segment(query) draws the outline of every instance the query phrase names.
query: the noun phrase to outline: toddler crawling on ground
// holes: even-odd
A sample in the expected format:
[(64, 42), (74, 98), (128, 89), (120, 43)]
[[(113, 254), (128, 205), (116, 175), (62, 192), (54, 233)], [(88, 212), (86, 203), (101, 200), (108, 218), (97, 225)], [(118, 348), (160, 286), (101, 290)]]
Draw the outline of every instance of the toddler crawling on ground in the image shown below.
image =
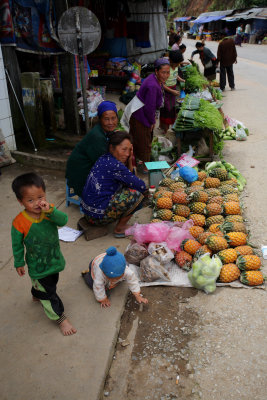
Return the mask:
[(148, 303), (147, 299), (143, 297), (140, 291), (140, 286), (137, 278), (133, 271), (126, 265), (125, 257), (114, 247), (109, 247), (106, 252), (99, 255), (90, 262), (89, 271), (83, 272), (82, 275), (89, 287), (93, 289), (96, 300), (99, 301), (102, 308), (110, 307), (111, 303), (106, 294), (106, 289), (113, 289), (120, 281), (126, 280), (130, 290), (139, 303)]

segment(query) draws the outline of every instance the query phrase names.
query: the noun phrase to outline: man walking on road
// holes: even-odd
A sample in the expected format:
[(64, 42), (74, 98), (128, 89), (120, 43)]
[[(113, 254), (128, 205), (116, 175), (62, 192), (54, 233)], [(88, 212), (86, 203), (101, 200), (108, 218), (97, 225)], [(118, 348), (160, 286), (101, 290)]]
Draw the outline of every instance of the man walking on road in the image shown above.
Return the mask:
[(217, 61), (220, 62), (220, 90), (224, 91), (226, 84), (226, 74), (227, 72), (228, 82), (231, 90), (235, 90), (234, 76), (233, 69), (233, 64), (237, 62), (237, 54), (235, 44), (233, 39), (229, 37), (225, 37), (220, 41), (217, 52)]

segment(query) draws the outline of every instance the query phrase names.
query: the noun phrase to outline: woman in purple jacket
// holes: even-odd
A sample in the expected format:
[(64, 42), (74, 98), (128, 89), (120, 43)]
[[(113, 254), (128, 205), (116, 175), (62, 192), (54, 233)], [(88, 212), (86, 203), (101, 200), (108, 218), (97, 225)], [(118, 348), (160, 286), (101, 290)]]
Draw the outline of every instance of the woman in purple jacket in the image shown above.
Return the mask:
[(155, 63), (155, 72), (147, 77), (143, 82), (136, 96), (144, 105), (132, 114), (130, 120), (130, 130), (129, 132), (133, 139), (133, 149), (135, 157), (142, 162), (146, 162), (150, 161), (151, 145), (156, 118), (156, 111), (162, 107), (164, 102), (163, 93), (164, 93), (163, 86), (170, 74), (170, 67), (169, 60), (165, 58), (160, 58)]

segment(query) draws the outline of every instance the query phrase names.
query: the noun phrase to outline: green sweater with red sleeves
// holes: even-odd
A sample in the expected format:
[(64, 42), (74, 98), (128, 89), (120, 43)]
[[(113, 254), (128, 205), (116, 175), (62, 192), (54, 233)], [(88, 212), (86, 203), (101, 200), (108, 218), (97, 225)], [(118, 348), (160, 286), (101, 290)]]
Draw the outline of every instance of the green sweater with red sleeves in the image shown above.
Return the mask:
[[(22, 212), (13, 220), (11, 232), (13, 253), (14, 257), (14, 264), (15, 268), (22, 267), (25, 265), (25, 259), (28, 266), (29, 275), (33, 279), (40, 279), (59, 272), (63, 270), (65, 266), (65, 261), (60, 249), (57, 225), (58, 226), (64, 226), (67, 222), (68, 218), (66, 214), (58, 210), (52, 206), (48, 212), (42, 212), (39, 219), (35, 219), (29, 216), (25, 210)], [(24, 258), (25, 248), (26, 250), (26, 254)]]

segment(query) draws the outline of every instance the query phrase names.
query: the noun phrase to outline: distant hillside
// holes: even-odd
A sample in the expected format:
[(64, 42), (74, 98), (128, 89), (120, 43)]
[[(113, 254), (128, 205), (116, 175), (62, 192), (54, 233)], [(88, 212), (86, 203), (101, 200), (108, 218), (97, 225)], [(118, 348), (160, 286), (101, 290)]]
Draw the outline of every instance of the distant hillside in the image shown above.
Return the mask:
[(240, 8), (261, 7), (267, 7), (267, 0), (170, 0), (170, 8), (174, 10), (168, 14), (168, 22), (171, 22), (175, 17), (184, 16), (194, 16), (196, 17), (202, 13), (210, 11), (216, 11), (230, 9)]

